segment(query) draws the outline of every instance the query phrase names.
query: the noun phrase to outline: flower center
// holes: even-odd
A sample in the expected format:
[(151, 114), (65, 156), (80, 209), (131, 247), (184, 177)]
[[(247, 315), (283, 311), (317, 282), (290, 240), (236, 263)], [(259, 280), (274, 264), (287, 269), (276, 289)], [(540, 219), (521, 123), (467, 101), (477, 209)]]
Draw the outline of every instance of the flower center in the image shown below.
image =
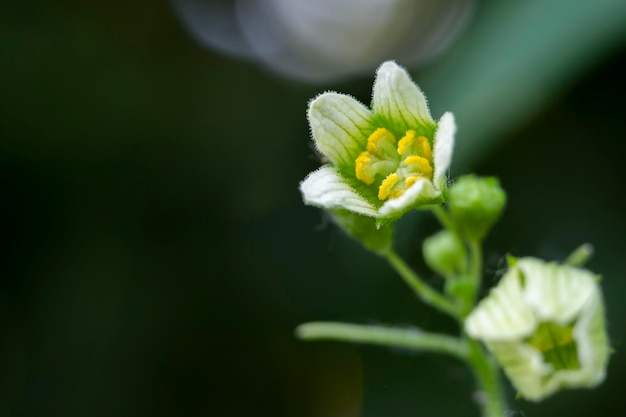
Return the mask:
[(564, 370), (574, 370), (580, 368), (578, 357), (577, 346), (572, 334), (573, 325), (561, 326), (551, 322), (544, 322), (539, 324), (535, 333), (525, 342), (541, 352), (545, 362), (551, 364), (555, 371)]
[(422, 179), (432, 180), (432, 170), (433, 158), (430, 144), (426, 136), (417, 136), (414, 130), (407, 130), (403, 138), (397, 141), (394, 135), (386, 129), (378, 128), (369, 137), (367, 141), (367, 150), (362, 152), (356, 159), (356, 177), (360, 180), (369, 185), (376, 183), (378, 187), (378, 199), (383, 200), (400, 197), (411, 185)]

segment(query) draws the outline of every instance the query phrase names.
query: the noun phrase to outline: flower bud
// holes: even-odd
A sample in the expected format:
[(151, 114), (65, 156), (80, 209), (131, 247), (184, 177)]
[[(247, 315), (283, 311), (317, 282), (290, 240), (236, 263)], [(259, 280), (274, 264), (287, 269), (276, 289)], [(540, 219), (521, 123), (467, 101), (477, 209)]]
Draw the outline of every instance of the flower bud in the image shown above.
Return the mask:
[(466, 260), (466, 251), (463, 243), (454, 233), (447, 230), (443, 230), (425, 240), (423, 244), (423, 252), (424, 258), (428, 266), (434, 271), (445, 277), (460, 273), (464, 268)]
[(480, 178), (473, 175), (467, 175), (459, 178), (449, 190), (449, 209), (455, 222), (466, 237), (474, 241), (480, 241), (486, 236), (490, 229), (500, 216), (506, 203), (506, 194), (500, 186), (497, 178), (493, 177)]

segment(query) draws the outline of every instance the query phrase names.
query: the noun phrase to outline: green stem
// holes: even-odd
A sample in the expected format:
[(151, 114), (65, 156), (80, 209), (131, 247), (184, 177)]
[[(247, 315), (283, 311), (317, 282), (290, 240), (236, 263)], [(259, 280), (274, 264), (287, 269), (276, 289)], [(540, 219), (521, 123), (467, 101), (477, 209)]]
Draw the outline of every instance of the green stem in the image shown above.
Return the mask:
[(309, 341), (326, 340), (360, 343), (401, 348), (447, 354), (468, 363), (474, 374), (479, 392), (478, 401), (482, 411), (482, 417), (505, 417), (505, 403), (500, 383), (499, 371), (497, 365), (477, 341), (469, 338), (461, 339), (445, 335), (430, 333), (412, 329), (397, 329), (378, 326), (371, 326), (332, 322), (310, 322), (298, 326), (295, 331), (298, 338)]
[(300, 325), (296, 329), (296, 333), (299, 338), (305, 340), (329, 340), (353, 342), (404, 348), (448, 354), (462, 360), (468, 360), (470, 352), (467, 342), (450, 336), (425, 332), (419, 330), (397, 329), (378, 326), (370, 326), (331, 322), (313, 322)]
[(473, 370), (479, 390), (478, 402), (482, 410), (482, 417), (501, 417), (505, 416), (505, 404), (500, 382), (498, 367), (494, 361), (485, 351), (476, 340), (466, 339), (470, 349), (470, 355), (468, 361)]
[(430, 208), (433, 213), (441, 224), (443, 226), (447, 229), (453, 232), (458, 234), (457, 230), (455, 225), (441, 205), (430, 206)]
[[(478, 401), (482, 411), (482, 417), (505, 417), (505, 402), (499, 378), (499, 369), (492, 357), (484, 350), (478, 342), (470, 338), (466, 338), (467, 345), (469, 346), (470, 352), (467, 362), (474, 374), (480, 395)], [(470, 257), (466, 270), (472, 282), (471, 296), (466, 301), (463, 316), (467, 315), (473, 307), (476, 301), (476, 296), (482, 283), (483, 252), (481, 242), (472, 240), (468, 242)], [(440, 206), (433, 206), (432, 211), (443, 227), (460, 236), (455, 224), (444, 209)]]
[[(481, 243), (474, 241), (469, 241), (470, 253), (470, 261), (469, 272), (472, 284), (472, 290), (470, 299), (468, 304), (471, 310), (476, 302), (477, 295), (482, 285), (482, 274), (483, 256)], [(463, 313), (470, 313), (467, 311)]]
[(469, 243), (471, 255), (471, 260), (470, 273), (478, 288), (482, 280), (482, 247), (480, 243), (475, 241), (472, 241)]
[(425, 283), (392, 249), (384, 254), (385, 257), (389, 263), (403, 279), (415, 292), (423, 301), (455, 318), (459, 319), (459, 309), (449, 300), (440, 293)]

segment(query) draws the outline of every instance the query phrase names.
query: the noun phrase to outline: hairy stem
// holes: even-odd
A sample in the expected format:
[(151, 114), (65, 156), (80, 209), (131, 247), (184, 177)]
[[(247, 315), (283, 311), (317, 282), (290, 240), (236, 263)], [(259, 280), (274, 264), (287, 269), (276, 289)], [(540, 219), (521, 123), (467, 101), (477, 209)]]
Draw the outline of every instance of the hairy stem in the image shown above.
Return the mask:
[(371, 326), (332, 322), (312, 322), (300, 325), (296, 329), (296, 335), (302, 340), (329, 340), (353, 342), (403, 348), (447, 354), (463, 360), (468, 360), (470, 352), (467, 342), (450, 336), (425, 332), (414, 329), (397, 329), (379, 326)]
[(385, 257), (389, 263), (403, 279), (415, 292), (424, 302), (458, 319), (460, 314), (459, 310), (455, 304), (438, 292), (424, 282), (392, 249), (384, 254)]

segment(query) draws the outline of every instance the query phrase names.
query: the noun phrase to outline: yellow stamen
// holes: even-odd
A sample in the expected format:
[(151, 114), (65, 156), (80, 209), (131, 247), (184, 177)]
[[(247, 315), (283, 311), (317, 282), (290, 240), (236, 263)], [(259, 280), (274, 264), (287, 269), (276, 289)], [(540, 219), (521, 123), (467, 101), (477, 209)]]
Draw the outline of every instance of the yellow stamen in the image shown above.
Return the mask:
[(371, 156), (369, 152), (363, 151), (356, 160), (356, 164), (355, 169), (357, 178), (362, 181), (369, 185), (371, 185), (374, 181), (374, 177), (369, 175), (366, 170), (367, 166), (371, 165)]
[[(421, 179), (430, 179), (433, 173), (432, 164), (432, 151), (429, 140), (424, 136), (418, 136), (415, 130), (407, 130), (402, 138), (398, 142), (393, 133), (384, 128), (378, 128), (368, 137), (366, 148), (355, 160), (355, 174), (357, 179), (368, 185), (380, 184), (378, 188), (378, 199), (383, 200), (397, 198), (403, 195), (406, 190)], [(379, 184), (379, 175), (386, 176)]]
[[(370, 135), (367, 141), (367, 151), (373, 153), (376, 149), (381, 138), (385, 137), (387, 135), (393, 136), (387, 129), (383, 128), (378, 128)], [(395, 137), (394, 140), (395, 143)]]
[(415, 132), (412, 130), (407, 130), (406, 134), (405, 135), (398, 143), (398, 154), (401, 155), (405, 152), (407, 146), (413, 142), (415, 138)]
[(423, 177), (417, 176), (410, 176), (405, 179), (405, 188), (409, 189), (408, 188), (420, 179), (424, 178)]
[(378, 197), (380, 200), (384, 200), (388, 198), (390, 193), (391, 189), (399, 179), (398, 175), (396, 173), (392, 173), (385, 178), (379, 188)]
[(429, 142), (427, 138), (423, 136), (420, 136), (416, 138), (417, 143), (420, 145), (420, 149), (423, 156), (428, 160), (432, 161), (433, 157), (431, 147)]
[(399, 197), (403, 195), (405, 191), (404, 189), (400, 189), (389, 196), (389, 198), (394, 199)]
[(410, 156), (405, 159), (404, 162), (407, 165), (413, 164), (417, 165), (425, 177), (429, 177), (432, 173), (432, 168), (429, 162), (426, 158), (418, 156)]

